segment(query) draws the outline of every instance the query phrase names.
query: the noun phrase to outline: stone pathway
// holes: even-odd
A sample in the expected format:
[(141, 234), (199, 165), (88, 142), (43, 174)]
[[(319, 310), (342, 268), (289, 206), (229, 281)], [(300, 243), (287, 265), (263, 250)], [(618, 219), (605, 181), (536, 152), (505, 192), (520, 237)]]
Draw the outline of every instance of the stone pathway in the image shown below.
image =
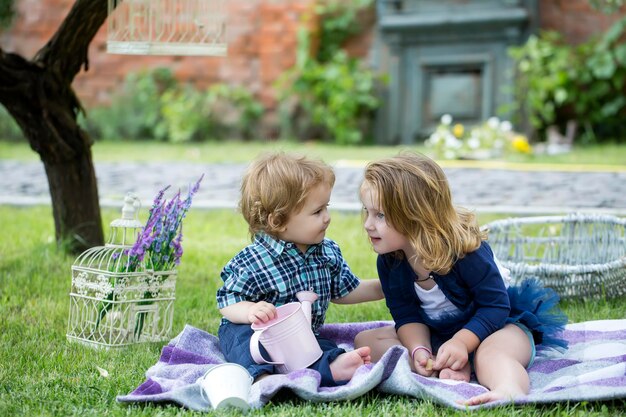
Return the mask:
[[(626, 216), (626, 169), (587, 171), (554, 170), (490, 169), (471, 167), (444, 167), (450, 183), (455, 203), (482, 212), (492, 212), (522, 214), (553, 214), (573, 211), (605, 213)], [(135, 192), (141, 199), (144, 206), (148, 206), (159, 189), (169, 184), (186, 192), (188, 186), (204, 173), (205, 177), (194, 201), (195, 208), (236, 208), (240, 181), (247, 164), (194, 164), (178, 162), (174, 163), (120, 163), (96, 163), (96, 171), (102, 207), (120, 207), (125, 192)], [(0, 204), (26, 205), (50, 203), (47, 181), (42, 163), (5, 160), (0, 160)], [(346, 161), (335, 164), (337, 178), (331, 201), (331, 209), (356, 211), (360, 209), (357, 191), (362, 178), (363, 164), (353, 161)]]

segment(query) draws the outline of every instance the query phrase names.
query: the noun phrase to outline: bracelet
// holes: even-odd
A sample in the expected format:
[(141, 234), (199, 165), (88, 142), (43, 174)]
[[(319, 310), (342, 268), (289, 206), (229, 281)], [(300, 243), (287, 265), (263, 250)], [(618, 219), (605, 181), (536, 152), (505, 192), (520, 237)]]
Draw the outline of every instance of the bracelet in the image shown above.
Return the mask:
[(415, 354), (418, 350), (422, 350), (426, 351), (429, 355), (430, 356), (432, 356), (432, 351), (428, 348), (424, 346), (421, 345), (416, 347), (411, 351), (411, 359), (414, 360), (414, 356)]

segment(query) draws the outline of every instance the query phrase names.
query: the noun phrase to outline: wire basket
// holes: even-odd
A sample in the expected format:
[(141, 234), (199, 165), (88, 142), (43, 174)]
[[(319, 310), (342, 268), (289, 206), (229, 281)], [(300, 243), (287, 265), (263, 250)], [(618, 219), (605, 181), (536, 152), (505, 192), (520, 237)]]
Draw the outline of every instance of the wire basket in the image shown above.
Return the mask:
[(626, 219), (606, 215), (573, 213), (565, 216), (555, 216), (516, 218), (494, 221), (484, 226), (489, 232), (489, 242), (496, 256), (506, 268), (510, 269), (512, 279), (516, 284), (525, 278), (536, 277), (546, 286), (552, 288), (563, 298), (581, 297), (586, 298), (615, 297), (626, 294)]

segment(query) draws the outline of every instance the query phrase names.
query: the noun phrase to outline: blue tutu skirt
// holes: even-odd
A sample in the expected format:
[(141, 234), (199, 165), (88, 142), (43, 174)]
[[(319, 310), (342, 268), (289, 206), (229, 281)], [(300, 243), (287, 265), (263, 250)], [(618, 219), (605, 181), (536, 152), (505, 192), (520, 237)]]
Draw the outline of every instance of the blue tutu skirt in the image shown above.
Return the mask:
[(525, 279), (518, 285), (509, 287), (508, 292), (510, 300), (511, 310), (507, 323), (514, 323), (518, 322), (524, 325), (531, 331), (536, 345), (561, 350), (567, 349), (567, 341), (563, 339), (563, 331), (568, 319), (559, 307), (559, 296), (554, 290), (545, 287), (536, 279)]

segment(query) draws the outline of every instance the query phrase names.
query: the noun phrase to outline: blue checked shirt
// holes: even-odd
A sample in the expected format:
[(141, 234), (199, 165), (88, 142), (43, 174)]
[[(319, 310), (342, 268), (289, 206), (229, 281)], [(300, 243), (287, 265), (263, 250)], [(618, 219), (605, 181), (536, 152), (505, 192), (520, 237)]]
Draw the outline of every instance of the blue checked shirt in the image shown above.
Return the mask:
[(333, 240), (325, 239), (320, 243), (309, 247), (305, 254), (301, 253), (293, 243), (277, 240), (264, 233), (257, 233), (253, 243), (245, 248), (226, 264), (220, 275), (225, 284), (217, 290), (217, 303), (219, 309), (244, 301), (254, 302), (265, 301), (277, 306), (297, 301), (296, 292), (310, 290), (318, 294), (319, 299), (312, 304), (312, 328), (316, 332), (323, 323), (331, 299), (344, 297), (358, 286), (360, 281), (352, 272), (343, 258), (339, 247)]

